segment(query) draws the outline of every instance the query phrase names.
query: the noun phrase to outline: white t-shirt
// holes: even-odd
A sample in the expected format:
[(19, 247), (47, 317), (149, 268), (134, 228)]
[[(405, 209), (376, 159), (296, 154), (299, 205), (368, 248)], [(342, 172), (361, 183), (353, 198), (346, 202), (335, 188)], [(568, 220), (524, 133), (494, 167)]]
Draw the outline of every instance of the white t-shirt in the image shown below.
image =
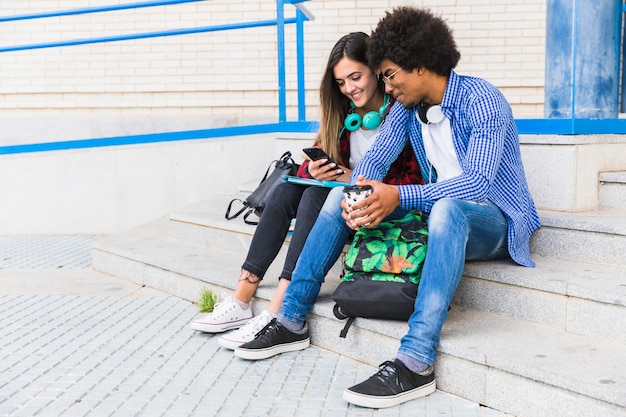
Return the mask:
[(422, 122), (416, 114), (417, 119), (419, 120), (422, 126), (422, 133), (425, 151), (428, 160), (436, 170), (437, 174), (437, 180), (442, 181), (460, 175), (462, 171), (460, 164), (453, 145), (451, 128), (449, 119), (444, 116), (442, 122), (426, 124)]
[(350, 133), (350, 153), (349, 168), (354, 169), (358, 163), (369, 149), (374, 142), (380, 130), (380, 125), (377, 129), (367, 130), (360, 128)]

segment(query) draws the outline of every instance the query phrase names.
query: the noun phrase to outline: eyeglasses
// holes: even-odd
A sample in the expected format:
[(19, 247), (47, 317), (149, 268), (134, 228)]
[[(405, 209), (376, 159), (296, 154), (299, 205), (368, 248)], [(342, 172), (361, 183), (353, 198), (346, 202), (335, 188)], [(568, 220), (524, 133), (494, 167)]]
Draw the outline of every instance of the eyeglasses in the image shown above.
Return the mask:
[(394, 87), (393, 86), (391, 82), (393, 78), (402, 68), (400, 66), (399, 68), (389, 75), (387, 76), (381, 74), (382, 76), (382, 78), (385, 84), (390, 87)]

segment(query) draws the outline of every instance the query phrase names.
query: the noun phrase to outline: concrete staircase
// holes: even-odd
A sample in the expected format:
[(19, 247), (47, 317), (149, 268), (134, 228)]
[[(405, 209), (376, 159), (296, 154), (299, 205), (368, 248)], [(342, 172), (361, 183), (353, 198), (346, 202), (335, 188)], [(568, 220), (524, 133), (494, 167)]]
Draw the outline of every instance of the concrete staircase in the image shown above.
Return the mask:
[[(574, 416), (622, 417), (626, 415), (626, 197), (626, 172), (613, 169), (597, 176), (597, 210), (574, 212), (540, 210), (542, 228), (533, 235), (532, 252), (537, 268), (518, 267), (511, 262), (469, 262), (442, 333), (436, 369), (439, 389), (519, 417)], [(240, 266), (246, 254), (254, 229), (239, 219), (228, 221), (223, 218), (226, 205), (235, 194), (221, 196), (173, 211), (168, 216), (95, 242), (92, 262), (95, 269), (193, 301), (197, 300), (201, 288), (230, 292), (235, 288)], [(357, 319), (344, 340), (338, 336), (344, 324), (333, 316), (330, 295), (338, 283), (341, 265), (339, 261), (331, 271), (309, 319), (313, 344), (373, 365), (394, 357), (401, 337), (408, 329), (405, 322)], [(271, 298), (285, 253), (283, 249), (259, 289), (253, 308), (257, 314)], [(238, 194), (244, 197), (247, 186)]]

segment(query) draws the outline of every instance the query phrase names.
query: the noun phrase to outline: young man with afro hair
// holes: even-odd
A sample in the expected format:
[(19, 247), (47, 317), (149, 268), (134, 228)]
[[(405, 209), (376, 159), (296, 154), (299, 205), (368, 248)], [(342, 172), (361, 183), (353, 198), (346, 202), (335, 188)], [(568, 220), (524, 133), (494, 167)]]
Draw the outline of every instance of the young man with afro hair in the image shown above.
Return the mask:
[[(391, 406), (432, 393), (435, 389), (434, 363), (441, 330), (463, 271), (465, 261), (511, 258), (519, 265), (533, 267), (529, 246), (530, 236), (540, 225), (533, 200), (528, 189), (520, 153), (519, 138), (510, 106), (500, 91), (483, 79), (458, 75), (453, 70), (460, 58), (451, 30), (443, 19), (424, 9), (401, 6), (386, 15), (377, 25), (368, 43), (368, 61), (382, 76), (389, 92), (397, 101), (378, 140), (353, 174), (359, 184), (374, 186), (373, 194), (362, 203), (366, 208), (359, 212), (360, 205), (344, 206), (344, 217), (350, 227), (373, 227), (398, 207), (429, 212), (429, 230), (428, 249), (413, 313), (409, 320), (409, 331), (402, 339), (396, 358), (383, 364), (380, 371), (367, 380), (346, 390), (343, 397), (353, 404), (376, 408)], [(391, 187), (376, 181), (408, 139), (411, 143), (421, 167), (426, 167), (426, 184)], [(368, 220), (357, 220), (366, 215)]]
[[(408, 321), (409, 330), (402, 338), (395, 360), (384, 362), (378, 372), (365, 381), (346, 389), (343, 396), (346, 401), (363, 407), (380, 408), (393, 406), (433, 393), (436, 388), (434, 366), (441, 330), (467, 260), (511, 259), (519, 265), (533, 267), (529, 246), (530, 236), (540, 225), (533, 200), (528, 189), (520, 153), (519, 138), (510, 106), (501, 92), (483, 79), (459, 75), (453, 70), (460, 58), (451, 30), (443, 19), (425, 8), (399, 7), (388, 13), (379, 21), (368, 42), (368, 63), (384, 80), (387, 92), (396, 100), (375, 142), (351, 174), (351, 183), (373, 186), (372, 195), (348, 208), (343, 199), (340, 187), (331, 191), (309, 236), (296, 266), (278, 318), (280, 325), (259, 333), (256, 344), (243, 348), (241, 357), (260, 358), (303, 348), (294, 343), (306, 329), (305, 319), (318, 294), (325, 275), (339, 256), (351, 229), (374, 228), (386, 218), (396, 217), (401, 211), (418, 210), (428, 213), (428, 247), (413, 313)], [(426, 184), (388, 185), (380, 181), (408, 141), (412, 145)], [(285, 308), (285, 304), (299, 306), (294, 310)]]

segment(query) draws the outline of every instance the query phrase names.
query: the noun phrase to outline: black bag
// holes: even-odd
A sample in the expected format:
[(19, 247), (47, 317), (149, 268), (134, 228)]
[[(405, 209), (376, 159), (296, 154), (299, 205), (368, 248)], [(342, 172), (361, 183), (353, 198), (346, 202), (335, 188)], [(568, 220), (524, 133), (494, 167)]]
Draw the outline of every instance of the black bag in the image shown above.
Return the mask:
[[(281, 183), (284, 175), (288, 175), (293, 176), (297, 174), (299, 167), (294, 161), (291, 156), (291, 152), (287, 151), (277, 160), (271, 162), (258, 187), (243, 201), (239, 199), (234, 199), (229, 203), (224, 217), (229, 220), (236, 218), (245, 211), (244, 222), (248, 224), (255, 225), (259, 223), (247, 219), (253, 213), (260, 217), (265, 206), (277, 185)], [(230, 213), (232, 206), (235, 201), (242, 202), (243, 207), (231, 216)], [(274, 169), (270, 174), (269, 172), (272, 166), (274, 163)]]
[(412, 211), (400, 219), (382, 222), (374, 229), (360, 228), (356, 233), (344, 261), (344, 274), (339, 285), (333, 293), (331, 298), (336, 302), (333, 311), (338, 319), (349, 319), (339, 337), (345, 337), (349, 328), (356, 317), (407, 320), (413, 312), (418, 286), (427, 249), (427, 216), (417, 211)]

